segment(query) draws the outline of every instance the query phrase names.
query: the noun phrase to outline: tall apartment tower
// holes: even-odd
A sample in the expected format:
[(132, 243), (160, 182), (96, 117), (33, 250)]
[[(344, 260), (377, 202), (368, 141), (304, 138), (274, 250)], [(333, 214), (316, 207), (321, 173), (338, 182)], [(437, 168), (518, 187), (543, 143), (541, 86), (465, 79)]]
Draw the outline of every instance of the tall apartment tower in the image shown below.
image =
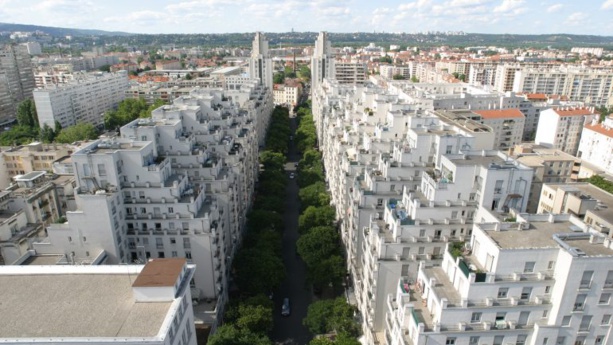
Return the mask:
[(324, 79), (329, 77), (334, 78), (335, 73), (334, 62), (334, 57), (332, 52), (331, 43), (328, 39), (328, 32), (320, 32), (318, 38), (315, 43), (315, 48), (311, 63), (311, 76), (312, 90), (315, 90), (321, 83)]
[(273, 86), (273, 64), (268, 49), (268, 42), (265, 36), (260, 32), (256, 32), (256, 34), (252, 44), (251, 58), (249, 64), (249, 70), (251, 78), (259, 79), (260, 83), (272, 90)]
[(29, 54), (25, 46), (17, 45), (5, 45), (0, 51), (0, 124), (14, 120), (18, 103), (28, 98), (32, 98), (32, 92), (35, 86), (34, 75)]

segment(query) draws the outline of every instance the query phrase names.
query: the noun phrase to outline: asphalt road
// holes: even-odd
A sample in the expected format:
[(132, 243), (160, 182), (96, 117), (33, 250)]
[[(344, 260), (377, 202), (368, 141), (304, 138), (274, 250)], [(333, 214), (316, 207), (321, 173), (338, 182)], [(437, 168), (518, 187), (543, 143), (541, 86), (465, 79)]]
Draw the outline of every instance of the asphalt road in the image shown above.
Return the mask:
[[(278, 290), (274, 292), (275, 309), (273, 314), (274, 320), (274, 327), (270, 338), (277, 344), (287, 344), (306, 345), (312, 338), (311, 333), (303, 326), (302, 321), (306, 316), (307, 309), (312, 299), (312, 291), (306, 283), (307, 274), (305, 265), (296, 252), (296, 242), (299, 236), (298, 231), (298, 219), (300, 208), (298, 196), (299, 189), (295, 179), (289, 179), (286, 191), (286, 208), (284, 216), (285, 227), (283, 237), (283, 258), (287, 274), (287, 278), (283, 281)], [(294, 164), (298, 162), (300, 157), (291, 141), (286, 166), (287, 175), (295, 171)], [(281, 308), (283, 300), (286, 296), (290, 299), (291, 315), (286, 317), (281, 316)], [(296, 127), (296, 118), (290, 118), (293, 134)]]

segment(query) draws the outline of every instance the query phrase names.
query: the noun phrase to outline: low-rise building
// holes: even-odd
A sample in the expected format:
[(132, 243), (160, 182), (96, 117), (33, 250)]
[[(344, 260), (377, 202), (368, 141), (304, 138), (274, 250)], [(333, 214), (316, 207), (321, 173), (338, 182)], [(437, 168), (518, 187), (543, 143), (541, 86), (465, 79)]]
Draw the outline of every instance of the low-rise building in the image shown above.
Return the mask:
[(71, 145), (55, 144), (45, 144), (38, 142), (15, 147), (4, 147), (0, 148), (0, 156), (2, 160), (2, 164), (0, 164), (0, 187), (5, 188), (9, 185), (13, 178), (19, 175), (23, 175), (35, 171), (44, 171), (51, 172), (53, 169), (53, 162), (62, 157), (68, 156), (74, 152), (75, 147)]
[(294, 106), (298, 103), (302, 94), (302, 84), (295, 80), (287, 80), (284, 84), (274, 84), (273, 94), (274, 104), (284, 104)]

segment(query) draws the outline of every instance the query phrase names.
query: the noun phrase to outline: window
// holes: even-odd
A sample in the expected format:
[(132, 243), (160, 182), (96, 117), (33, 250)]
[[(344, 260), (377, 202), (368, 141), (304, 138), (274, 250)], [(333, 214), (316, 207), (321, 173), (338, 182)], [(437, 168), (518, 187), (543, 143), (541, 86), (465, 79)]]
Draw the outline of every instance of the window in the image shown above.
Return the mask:
[(173, 207), (169, 207), (168, 209), (168, 213), (172, 214), (173, 212), (174, 214), (174, 208)]
[(156, 248), (159, 249), (163, 249), (163, 239), (161, 238), (156, 238)]
[(506, 316), (506, 312), (497, 312), (496, 315), (495, 321), (504, 321)]
[(573, 307), (573, 311), (580, 311), (584, 309), (584, 306), (587, 294), (578, 294), (576, 298), (576, 300)]
[(592, 316), (590, 315), (584, 315), (581, 320), (580, 326), (579, 327), (579, 331), (588, 331), (590, 327), (591, 323)]
[(532, 287), (524, 287), (522, 290), (520, 298), (522, 300), (529, 300), (532, 291)]
[(480, 312), (473, 312), (471, 318), (471, 323), (477, 323), (481, 321), (482, 313)]
[(548, 337), (544, 337), (546, 338), (543, 338), (543, 342), (542, 345), (547, 345), (548, 341)]
[(584, 271), (581, 279), (579, 288), (585, 289), (586, 288), (590, 288), (593, 274), (593, 271)]
[(524, 268), (524, 273), (532, 273), (534, 272), (535, 262), (526, 262)]
[(517, 336), (516, 345), (524, 345), (527, 337), (527, 335), (523, 334), (521, 334)]
[(571, 320), (571, 316), (569, 315), (567, 315), (563, 317), (561, 324), (561, 326), (566, 326), (564, 327), (570, 326)]
[(548, 264), (548, 269), (550, 270), (554, 268), (555, 266), (555, 261), (549, 261)]
[(144, 238), (142, 239), (143, 241), (143, 245), (148, 245), (149, 243), (149, 242), (148, 238)]
[(494, 335), (493, 345), (502, 345), (504, 338), (504, 336), (500, 335), (496, 335), (495, 337)]
[(191, 252), (190, 251), (186, 251), (185, 254), (185, 258), (191, 260), (192, 258)]
[(551, 290), (551, 286), (546, 286), (545, 289), (545, 293), (548, 294), (549, 294)]
[(426, 230), (424, 229), (420, 229), (419, 236), (420, 237), (425, 237)]
[(609, 304), (610, 299), (611, 297), (611, 293), (603, 293), (600, 295), (599, 302), (597, 303), (602, 304)]
[(165, 253), (161, 251), (159, 252), (158, 253), (158, 258), (165, 258)]
[(445, 344), (448, 345), (455, 345), (456, 341), (456, 338), (454, 337), (447, 337), (446, 340)]
[(72, 242), (72, 237), (70, 236), (68, 236), (68, 241), (71, 242)]
[(605, 337), (604, 335), (598, 335), (600, 336), (596, 336), (595, 340), (595, 344), (598, 345), (598, 344), (602, 344)]
[(548, 310), (544, 310), (542, 316), (542, 318), (546, 318), (548, 315)]
[(499, 288), (497, 297), (500, 298), (507, 298), (508, 294), (508, 288), (504, 287), (500, 287), (502, 288)]
[(191, 247), (190, 238), (183, 238), (183, 245), (184, 249), (191, 249)]
[(604, 288), (613, 288), (613, 271), (609, 270), (606, 277), (604, 285)]
[(469, 345), (478, 345), (479, 343), (479, 341), (480, 337), (478, 336), (471, 336), (469, 339)]
[(494, 193), (499, 194), (502, 192), (503, 182), (505, 181), (501, 180), (496, 180), (495, 185), (495, 189)]
[(566, 337), (564, 336), (559, 336), (556, 340), (556, 345), (564, 345), (566, 340)]
[(172, 257), (177, 257), (178, 255), (177, 251), (172, 251), (171, 254)]
[(611, 321), (612, 315), (610, 314), (604, 314), (602, 318), (601, 325), (609, 325)]
[(99, 176), (104, 176), (108, 175), (106, 173), (105, 165), (103, 164), (99, 164), (97, 165), (98, 169), (98, 172)]
[(172, 244), (176, 244), (176, 239), (173, 237), (170, 238), (170, 243)]

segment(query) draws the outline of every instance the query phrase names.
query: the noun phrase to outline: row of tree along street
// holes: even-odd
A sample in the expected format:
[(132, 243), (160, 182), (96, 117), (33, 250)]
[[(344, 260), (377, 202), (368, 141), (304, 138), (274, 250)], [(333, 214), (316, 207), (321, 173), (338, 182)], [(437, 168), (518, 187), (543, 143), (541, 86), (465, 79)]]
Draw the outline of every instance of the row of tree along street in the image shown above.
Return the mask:
[(260, 153), (260, 171), (256, 197), (252, 210), (248, 213), (246, 231), (240, 248), (233, 262), (233, 280), (239, 292), (234, 291), (224, 317), (224, 325), (218, 328), (216, 333), (209, 338), (208, 345), (272, 345), (269, 334), (273, 327), (273, 302), (267, 295), (278, 287), (286, 275), (282, 257), (282, 240), (285, 188), (288, 181), (284, 168), (290, 135), (289, 112), (287, 108), (276, 107), (272, 114), (264, 151)]
[[(83, 140), (90, 140), (97, 139), (100, 134), (98, 130), (94, 125), (87, 123), (80, 123), (66, 128), (62, 128), (59, 122), (56, 121), (53, 128), (45, 123), (41, 129), (34, 101), (30, 99), (28, 99), (19, 104), (17, 111), (17, 124), (9, 129), (0, 134), (0, 145), (5, 146), (26, 144), (35, 141), (40, 141), (44, 143), (70, 143)], [(108, 111), (104, 116), (105, 129), (116, 129), (138, 118), (144, 118), (151, 117), (151, 112), (165, 103), (161, 100), (157, 100), (153, 105), (147, 105), (144, 99), (126, 99), (119, 103), (117, 110)]]
[(302, 210), (299, 220), (299, 231), (301, 235), (297, 242), (297, 250), (307, 267), (309, 280), (313, 285), (315, 291), (320, 299), (309, 306), (307, 316), (302, 322), (314, 334), (320, 334), (309, 345), (360, 345), (356, 338), (361, 334), (354, 318), (355, 308), (347, 303), (344, 297), (335, 297), (343, 292), (343, 282), (346, 275), (346, 263), (341, 251), (341, 243), (336, 224), (335, 209), (330, 206), (330, 196), (326, 189), (321, 153), (316, 148), (317, 139), (315, 127), (309, 105), (302, 105), (297, 112), (299, 123), (295, 138), (297, 147), (304, 154), (298, 165), (298, 174), (297, 181), (300, 188), (299, 194)]

